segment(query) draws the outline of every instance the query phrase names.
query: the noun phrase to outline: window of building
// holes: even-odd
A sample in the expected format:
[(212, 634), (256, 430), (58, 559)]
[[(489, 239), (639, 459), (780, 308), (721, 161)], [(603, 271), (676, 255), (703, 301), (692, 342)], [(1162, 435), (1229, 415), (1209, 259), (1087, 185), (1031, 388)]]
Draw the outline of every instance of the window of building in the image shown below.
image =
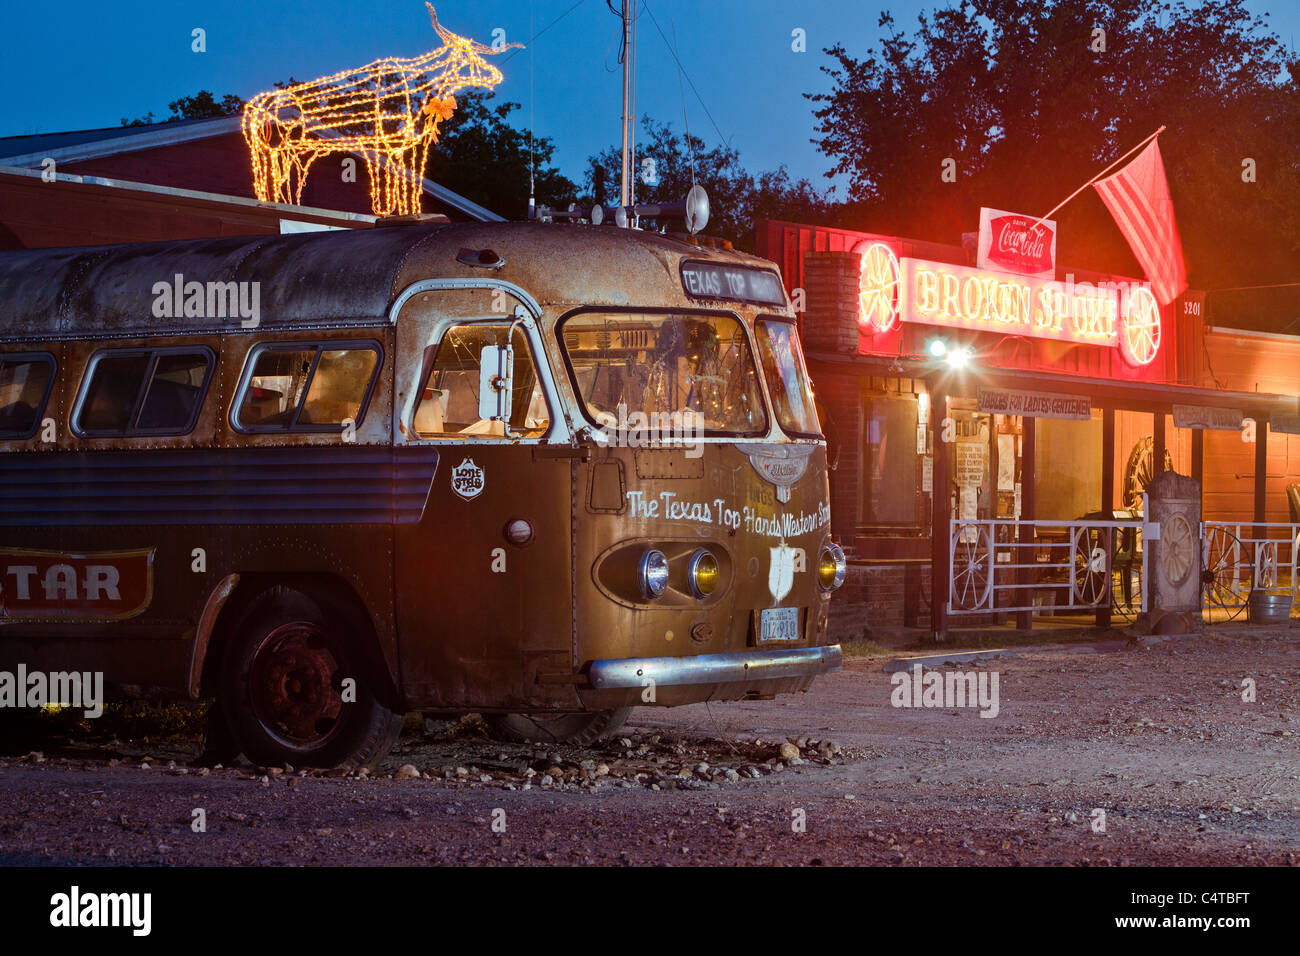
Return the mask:
[(374, 341), (348, 342), (306, 342), (259, 344), (250, 353), (231, 423), (242, 432), (339, 432), (350, 422), (355, 428), (363, 422), (382, 363), (382, 347)]
[(545, 434), (550, 424), (550, 414), (524, 329), (502, 323), (468, 323), (449, 327), (433, 352), (421, 397), (415, 411), (414, 428), (420, 438), (478, 439), (507, 436), (506, 423), (496, 420), (484, 420), (479, 417), (479, 390), (482, 350), (489, 346), (504, 346), (509, 338), (513, 353), (513, 380), (509, 429), (512, 436), (539, 438)]
[(54, 381), (55, 360), (47, 353), (0, 355), (0, 440), (29, 439), (37, 430)]
[(919, 525), (920, 497), (920, 461), (923, 456), (918, 453), (918, 404), (914, 395), (871, 395), (865, 400), (862, 473), (863, 499), (863, 523), (870, 526), (915, 527)]
[(84, 437), (118, 437), (140, 435), (180, 435), (193, 431), (214, 364), (214, 353), (204, 345), (177, 348), (102, 351), (91, 357), (80, 397), (74, 409), (73, 432)]

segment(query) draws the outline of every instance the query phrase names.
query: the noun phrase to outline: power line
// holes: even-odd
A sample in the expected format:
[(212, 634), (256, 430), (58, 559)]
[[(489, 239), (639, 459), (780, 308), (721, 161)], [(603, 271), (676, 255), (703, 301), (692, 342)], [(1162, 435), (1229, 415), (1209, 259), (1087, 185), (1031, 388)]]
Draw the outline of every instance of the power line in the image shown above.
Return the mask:
[[(544, 28), (532, 37), (532, 41), (534, 42), (571, 13), (586, 0), (576, 0), (567, 10), (552, 21)], [(503, 66), (518, 53), (522, 51), (515, 49), (508, 54), (502, 61), (501, 59), (499, 66)]]
[(699, 101), (720, 139), (730, 148), (730, 140), (723, 134), (690, 76), (685, 70), (679, 59), (675, 50), (666, 37), (647, 2), (642, 5), (644, 6), (661, 38), (671, 54), (679, 69)]
[(1228, 287), (1207, 290), (1210, 292), (1217, 292), (1240, 291), (1270, 289), (1283, 288), (1300, 287), (1300, 282), (1292, 282), (1290, 283), (1285, 283), (1265, 285), (1258, 285), (1238, 287)]

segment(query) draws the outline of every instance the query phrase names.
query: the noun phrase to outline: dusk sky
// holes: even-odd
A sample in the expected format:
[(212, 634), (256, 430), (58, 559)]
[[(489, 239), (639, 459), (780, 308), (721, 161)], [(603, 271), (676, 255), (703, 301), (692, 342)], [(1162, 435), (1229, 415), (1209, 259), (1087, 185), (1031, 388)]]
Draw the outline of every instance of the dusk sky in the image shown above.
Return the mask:
[[(385, 55), (412, 56), (434, 48), (434, 37), (422, 0), (222, 0), (218, 2), (70, 2), (53, 9), (36, 4), (13, 5), (0, 50), (0, 76), (12, 93), (0, 126), (0, 136), (104, 127), (151, 112), (160, 120), (168, 115), (167, 102), (202, 89), (248, 97), (290, 76), (303, 80), (358, 66)], [(745, 167), (757, 172), (784, 164), (822, 189), (827, 164), (810, 141), (814, 127), (809, 102), (800, 94), (827, 89), (825, 47), (840, 41), (858, 56), (878, 39), (878, 12), (887, 7), (910, 32), (918, 12), (937, 5), (906, 0), (885, 5), (844, 0), (797, 4), (786, 0), (649, 0), (639, 25), (636, 110), (682, 127), (682, 98), (676, 65), (655, 21), (671, 43), (675, 26), (680, 58), (700, 98), (686, 85), (686, 107), (691, 131), (712, 144), (723, 138), (739, 150)], [(588, 156), (618, 141), (621, 85), (616, 61), (620, 23), (601, 0), (440, 0), (439, 17), (453, 31), (490, 43), (493, 29), (504, 28), (507, 41), (529, 42), (530, 26), (540, 34), (529, 49), (501, 56), (506, 79), (495, 95), (522, 104), (515, 118), (556, 141), (556, 161), (566, 175), (581, 181)], [(1251, 1), (1247, 7), (1259, 14), (1273, 7), (1269, 22), (1290, 46), (1300, 29), (1300, 4)], [(191, 53), (191, 29), (207, 30), (207, 53)], [(797, 27), (806, 30), (808, 53), (791, 52), (791, 32)]]

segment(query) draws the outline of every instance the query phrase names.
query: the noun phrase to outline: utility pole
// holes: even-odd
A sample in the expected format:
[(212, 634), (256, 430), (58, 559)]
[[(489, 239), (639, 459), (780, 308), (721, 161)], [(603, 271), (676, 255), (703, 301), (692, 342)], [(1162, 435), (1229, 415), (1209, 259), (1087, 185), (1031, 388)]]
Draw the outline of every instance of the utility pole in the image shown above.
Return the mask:
[(630, 141), (630, 124), (633, 120), (629, 114), (631, 96), (632, 72), (632, 45), (634, 41), (632, 30), (632, 17), (635, 0), (622, 0), (623, 44), (623, 88), (621, 206), (627, 208), (631, 205), (632, 161)]

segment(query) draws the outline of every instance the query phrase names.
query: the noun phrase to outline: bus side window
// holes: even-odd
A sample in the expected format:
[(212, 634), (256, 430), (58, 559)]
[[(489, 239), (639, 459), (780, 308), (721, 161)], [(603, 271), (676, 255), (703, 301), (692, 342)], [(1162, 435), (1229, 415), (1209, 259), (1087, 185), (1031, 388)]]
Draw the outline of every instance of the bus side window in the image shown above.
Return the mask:
[(193, 429), (214, 361), (210, 349), (129, 350), (96, 353), (93, 357), (74, 420), (74, 432), (85, 437), (110, 436), (185, 434)]
[(54, 369), (54, 356), (42, 353), (31, 355), (0, 355), (0, 440), (29, 439), (36, 431), (51, 389)]
[(235, 426), (242, 431), (340, 431), (347, 419), (360, 426), (369, 403), (380, 365), (380, 346), (375, 342), (326, 343), (311, 342), (256, 346), (251, 356), (252, 367), (236, 405)]
[[(473, 323), (448, 327), (439, 344), (414, 415), (414, 430), (420, 438), (507, 438), (504, 422), (481, 420), (478, 415), (479, 380), (482, 348), (492, 345), (504, 345), (511, 326), (504, 324)], [(543, 437), (550, 425), (550, 415), (527, 338), (522, 329), (516, 327), (511, 342), (514, 354), (514, 381), (510, 427), (513, 434), (531, 438)]]

